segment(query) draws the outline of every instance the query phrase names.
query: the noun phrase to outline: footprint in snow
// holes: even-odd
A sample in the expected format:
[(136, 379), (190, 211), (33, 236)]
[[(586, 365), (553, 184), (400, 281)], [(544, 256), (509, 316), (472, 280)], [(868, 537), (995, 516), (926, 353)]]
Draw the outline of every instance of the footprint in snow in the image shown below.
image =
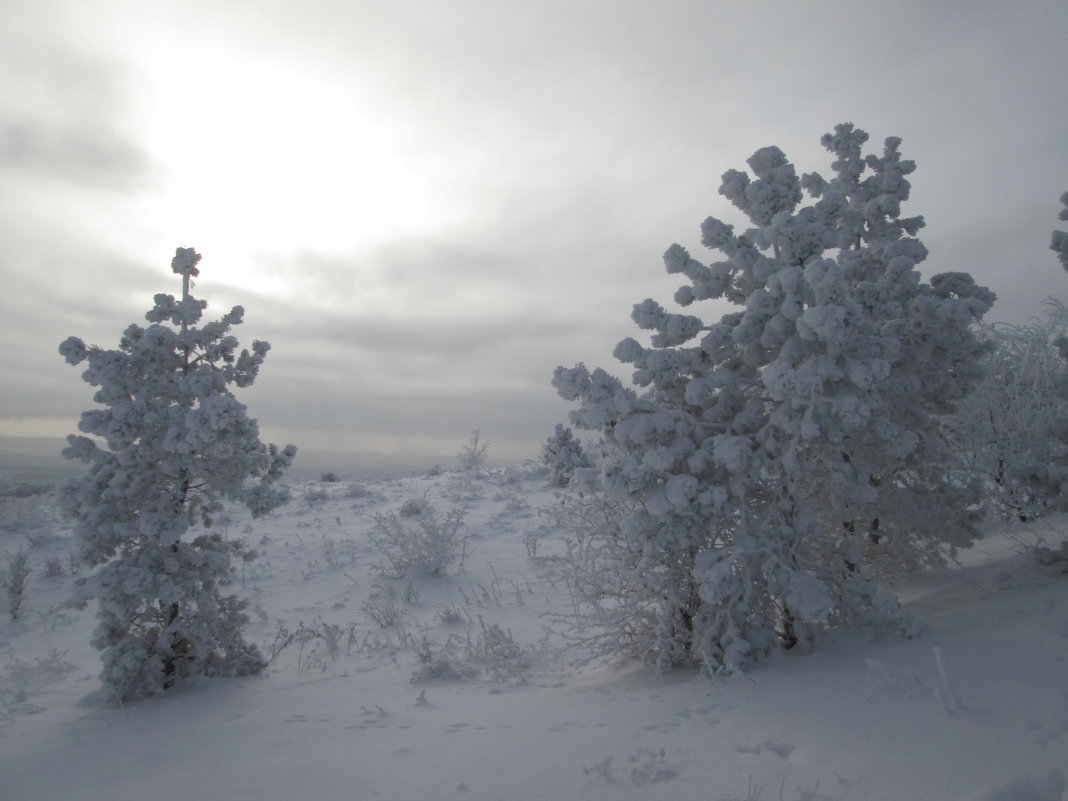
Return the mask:
[(759, 755), (765, 751), (770, 752), (782, 759), (787, 760), (796, 747), (791, 744), (771, 741), (765, 741), (751, 747), (735, 744), (734, 749), (738, 753)]
[(664, 723), (660, 724), (648, 724), (641, 727), (641, 730), (647, 732), (660, 732), (669, 733), (676, 730), (680, 724), (676, 723)]
[(1042, 779), (1026, 779), (1004, 786), (993, 789), (983, 796), (982, 801), (1061, 801), (1066, 785), (1065, 773), (1058, 771), (1054, 771)]

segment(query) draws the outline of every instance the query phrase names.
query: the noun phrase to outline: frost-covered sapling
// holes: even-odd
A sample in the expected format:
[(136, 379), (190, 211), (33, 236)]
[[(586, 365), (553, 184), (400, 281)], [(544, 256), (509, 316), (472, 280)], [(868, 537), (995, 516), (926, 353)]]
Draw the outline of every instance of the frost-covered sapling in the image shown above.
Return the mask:
[(550, 486), (567, 488), (576, 469), (589, 467), (591, 464), (579, 440), (575, 438), (571, 429), (558, 423), (555, 427), (554, 432), (545, 443), (542, 450), (542, 460), (550, 469)]
[(898, 621), (897, 604), (873, 582), (883, 568), (900, 570), (936, 564), (977, 537), (973, 494), (953, 477), (938, 426), (981, 376), (982, 345), (972, 331), (995, 297), (964, 273), (943, 273), (923, 282), (918, 269), (928, 252), (916, 236), (924, 219), (901, 216), (915, 164), (901, 157), (899, 138), (888, 138), (881, 154), (863, 154), (867, 134), (845, 123), (821, 139), (834, 158), (829, 180), (817, 174), (800, 175), (778, 147), (761, 148), (748, 161), (749, 171), (725, 172), (720, 191), (752, 224), (742, 232), (713, 217), (702, 223), (702, 243), (723, 257), (706, 266), (676, 244), (664, 254), (665, 269), (688, 280), (675, 294), (675, 303), (720, 312), (724, 301), (737, 307), (716, 320), (670, 311), (650, 298), (634, 306), (632, 318), (651, 335), (649, 345), (627, 337), (613, 354), (633, 367), (633, 389), (602, 369), (558, 368), (552, 381), (562, 397), (580, 404), (570, 417), (574, 426), (601, 434), (600, 508), (575, 510), (585, 532), (579, 573), (589, 614), (616, 627), (600, 642), (639, 653), (659, 668), (696, 662), (711, 672), (739, 670), (773, 649), (810, 645), (822, 631), (845, 624)]
[(474, 429), (468, 442), (461, 450), (457, 457), (461, 470), (475, 474), (479, 473), (485, 465), (489, 444), (481, 441), (481, 429)]
[(242, 546), (212, 529), (227, 500), (245, 505), (256, 518), (286, 502), (289, 490), (279, 480), (295, 455), (295, 448), (261, 444), (257, 425), (229, 388), (251, 386), (270, 347), (260, 340), (241, 352), (230, 328), (242, 322), (244, 310), (238, 305), (217, 322), (200, 323), (206, 304), (189, 293), (201, 257), (191, 248), (177, 248), (172, 270), (182, 277), (182, 297), (159, 293), (146, 317), (149, 326), (131, 325), (123, 333), (118, 349), (106, 350), (71, 336), (60, 345), (60, 352), (71, 365), (87, 363), (83, 380), (98, 388), (93, 398), (100, 407), (83, 413), (78, 427), (86, 436), (70, 435), (63, 455), (89, 464), (87, 475), (67, 482), (57, 494), (61, 509), (76, 521), (75, 533), (86, 563), (100, 568), (80, 585), (79, 601), (96, 600), (98, 623), (92, 642), (102, 653), (104, 683), (122, 700), (158, 694), (194, 675), (258, 673), (265, 663), (257, 648), (242, 638), (245, 602), (223, 590), (233, 577), (233, 560), (241, 557)]

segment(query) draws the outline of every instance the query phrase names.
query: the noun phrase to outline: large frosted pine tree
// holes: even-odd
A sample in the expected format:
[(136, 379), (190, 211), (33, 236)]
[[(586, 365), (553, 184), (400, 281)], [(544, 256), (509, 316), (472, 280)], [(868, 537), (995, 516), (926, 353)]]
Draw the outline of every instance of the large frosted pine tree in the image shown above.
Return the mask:
[(230, 328), (242, 322), (243, 308), (235, 307), (219, 321), (200, 324), (207, 303), (190, 295), (191, 279), (198, 275), (200, 256), (191, 248), (178, 248), (171, 267), (182, 279), (182, 297), (159, 293), (146, 317), (149, 326), (129, 325), (116, 350), (106, 350), (71, 336), (60, 345), (60, 352), (71, 365), (87, 363), (83, 380), (98, 388), (93, 398), (100, 407), (83, 413), (78, 427), (86, 436), (69, 435), (65, 456), (89, 464), (87, 475), (64, 484), (58, 495), (62, 509), (76, 520), (75, 532), (86, 560), (100, 568), (82, 585), (80, 599), (98, 601), (98, 625), (92, 642), (102, 653), (104, 682), (123, 700), (157, 694), (194, 675), (252, 674), (265, 666), (257, 648), (242, 639), (244, 601), (225, 591), (240, 546), (212, 530), (213, 518), (228, 500), (245, 505), (258, 517), (287, 501), (287, 489), (278, 482), (296, 452), (292, 445), (282, 450), (260, 443), (257, 424), (229, 388), (252, 385), (270, 345), (257, 341), (241, 353)]
[(976, 537), (967, 488), (950, 480), (937, 426), (982, 373), (977, 364), (984, 348), (971, 331), (995, 299), (965, 273), (941, 273), (925, 283), (917, 269), (928, 253), (916, 236), (923, 218), (901, 216), (915, 164), (901, 157), (898, 138), (887, 139), (881, 155), (864, 155), (867, 134), (845, 123), (821, 140), (834, 157), (831, 177), (800, 175), (777, 147), (761, 148), (748, 161), (750, 172), (728, 170), (719, 189), (753, 226), (741, 232), (713, 217), (702, 224), (702, 243), (722, 257), (706, 266), (677, 244), (665, 253), (666, 270), (689, 280), (674, 296), (678, 305), (723, 309), (723, 300), (737, 307), (717, 320), (669, 311), (651, 299), (635, 305), (632, 319), (652, 335), (648, 346), (628, 337), (613, 354), (633, 367), (633, 389), (601, 369), (557, 368), (553, 383), (563, 398), (579, 402), (572, 424), (600, 433), (606, 453), (600, 464), (601, 506), (596, 516), (581, 511), (575, 519), (596, 522), (586, 535), (575, 586), (592, 588), (586, 599), (597, 620), (617, 633), (598, 641), (643, 656), (658, 668), (698, 662), (711, 672), (738, 670), (775, 648), (803, 647), (828, 628), (851, 623), (898, 620), (896, 602), (878, 589), (882, 569), (934, 565)]

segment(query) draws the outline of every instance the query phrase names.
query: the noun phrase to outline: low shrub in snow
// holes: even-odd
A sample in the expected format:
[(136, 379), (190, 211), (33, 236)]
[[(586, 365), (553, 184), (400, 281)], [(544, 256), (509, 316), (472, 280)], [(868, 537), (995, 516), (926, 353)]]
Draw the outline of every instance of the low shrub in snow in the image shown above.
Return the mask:
[(388, 564), (383, 566), (383, 571), (394, 576), (409, 576), (415, 574), (435, 576), (444, 574), (452, 563), (462, 562), (466, 538), (463, 527), (466, 507), (456, 507), (442, 517), (432, 504), (427, 503), (424, 511), (409, 522), (404, 521), (396, 512), (375, 515), (373, 527), (369, 534), (370, 540), (386, 558)]
[(411, 498), (403, 502), (398, 510), (398, 514), (402, 517), (416, 517), (428, 513), (431, 509), (431, 505), (425, 496), (421, 497)]
[(325, 670), (344, 653), (349, 654), (358, 642), (354, 623), (346, 626), (325, 621), (320, 617), (309, 625), (301, 621), (294, 630), (280, 624), (270, 648), (270, 656), (266, 663), (274, 663), (283, 652), (293, 647), (297, 649), (296, 673), (311, 669)]
[(1035, 557), (1039, 564), (1045, 566), (1060, 565), (1068, 573), (1068, 541), (1064, 541), (1059, 544), (1059, 547), (1047, 547), (1041, 544), (1035, 548)]
[(497, 683), (522, 683), (530, 678), (533, 665), (533, 651), (517, 644), (511, 632), (494, 623), (487, 623), (480, 614), (477, 618), (480, 629), (473, 637), (470, 625), (465, 636), (450, 635), (442, 646), (424, 638), (414, 647), (422, 665), (413, 673), (411, 680), (415, 684), (437, 680), (471, 680), (484, 673)]
[(18, 659), (11, 660), (0, 672), (0, 719), (13, 716), (18, 713), (31, 713), (38, 710), (33, 701), (33, 697), (77, 670), (77, 666), (67, 658), (67, 652), (52, 648), (45, 657), (37, 657), (32, 664)]

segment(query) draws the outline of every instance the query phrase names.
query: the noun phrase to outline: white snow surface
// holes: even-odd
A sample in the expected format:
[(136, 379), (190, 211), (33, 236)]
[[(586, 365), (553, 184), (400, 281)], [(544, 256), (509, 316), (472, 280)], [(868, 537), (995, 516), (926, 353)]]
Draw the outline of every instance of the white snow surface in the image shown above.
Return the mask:
[[(245, 539), (261, 556), (244, 567), (238, 588), (253, 602), (248, 637), (269, 656), (280, 628), (336, 626), (344, 634), (334, 654), (320, 637), (283, 648), (264, 677), (208, 679), (167, 696), (119, 706), (101, 691), (99, 655), (89, 644), (95, 609), (62, 609), (73, 583), (70, 533), (47, 496), (0, 500), (0, 568), (20, 546), (28, 551), (33, 572), (18, 621), (0, 607), (0, 798), (10, 801), (152, 799), (362, 799), (500, 801), (595, 799), (667, 799), (681, 801), (1063, 801), (1068, 767), (1068, 577), (1058, 565), (1040, 567), (1020, 543), (1064, 540), (1068, 517), (1005, 528), (994, 525), (953, 571), (915, 577), (896, 589), (919, 630), (912, 640), (842, 632), (811, 654), (780, 654), (741, 676), (709, 680), (687, 670), (655, 678), (642, 666), (592, 662), (545, 629), (572, 607), (566, 585), (551, 570), (567, 536), (548, 511), (559, 502), (543, 468), (529, 464), (503, 469), (368, 481), (293, 484), (294, 500), (268, 518), (254, 521), (236, 507), (225, 524), (227, 536)], [(413, 498), (425, 498), (442, 514), (466, 502), (464, 556), (445, 576), (384, 580), (378, 567), (384, 558), (369, 539), (375, 514), (396, 511)], [(429, 670), (418, 654), (424, 643), (440, 658)]]

